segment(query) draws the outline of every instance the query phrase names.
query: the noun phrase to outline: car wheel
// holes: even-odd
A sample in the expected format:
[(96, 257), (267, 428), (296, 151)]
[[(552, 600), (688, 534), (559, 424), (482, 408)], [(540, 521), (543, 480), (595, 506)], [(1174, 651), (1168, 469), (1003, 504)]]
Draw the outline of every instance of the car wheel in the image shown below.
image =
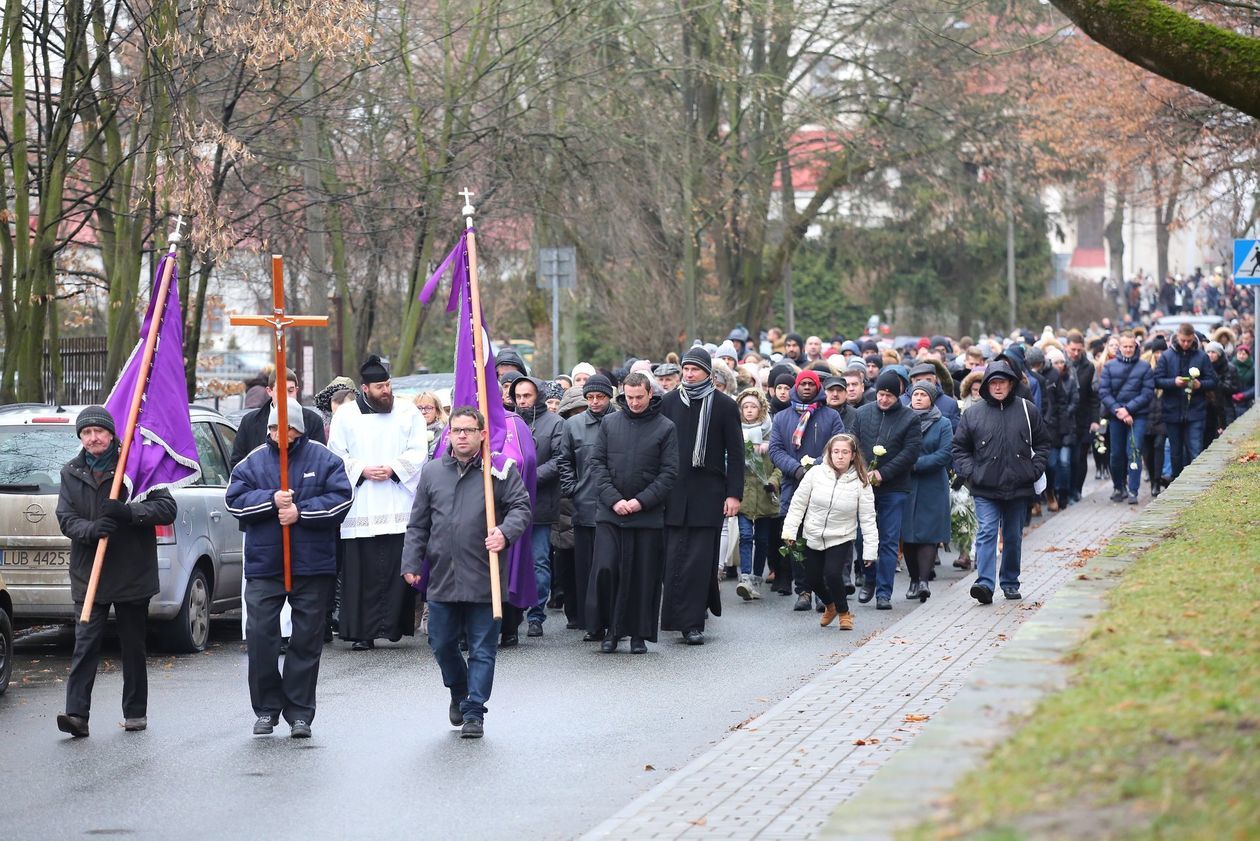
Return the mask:
[(205, 575), (201, 570), (195, 570), (190, 578), (179, 614), (162, 628), (161, 637), (164, 646), (172, 651), (182, 653), (198, 653), (205, 650), (208, 643), (211, 600), (211, 591)]
[(11, 621), (9, 615), (4, 610), (0, 608), (0, 696), (5, 693), (10, 679), (12, 668), (14, 635)]

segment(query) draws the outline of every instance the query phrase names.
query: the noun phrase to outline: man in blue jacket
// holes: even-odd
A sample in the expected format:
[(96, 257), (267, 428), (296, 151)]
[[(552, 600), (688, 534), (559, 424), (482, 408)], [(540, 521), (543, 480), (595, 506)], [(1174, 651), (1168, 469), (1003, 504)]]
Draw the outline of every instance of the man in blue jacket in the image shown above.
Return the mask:
[[(1108, 422), (1108, 445), (1110, 449), (1110, 468), (1114, 489), (1111, 500), (1118, 503), (1128, 498), (1129, 504), (1137, 504), (1141, 477), (1141, 448), (1149, 413), (1154, 400), (1154, 377), (1151, 367), (1139, 358), (1136, 337), (1127, 331), (1119, 339), (1118, 355), (1104, 365), (1099, 386), (1099, 399)], [(1125, 483), (1126, 474), (1128, 478), (1127, 489)]]
[(1172, 475), (1174, 479), (1197, 457), (1202, 448), (1204, 428), (1207, 414), (1207, 394), (1217, 387), (1218, 379), (1207, 355), (1200, 346), (1192, 324), (1182, 323), (1169, 346), (1159, 358), (1154, 375), (1154, 386), (1162, 391), (1163, 419), (1171, 451)]
[[(245, 528), (244, 559), (246, 584), (248, 679), (255, 719), (253, 734), (269, 735), (282, 714), (290, 726), (292, 738), (310, 738), (315, 709), (316, 686), (322, 649), (325, 615), (336, 582), (336, 532), (351, 507), (353, 492), (342, 460), (320, 443), (306, 438), (304, 414), (295, 399), (288, 399), (288, 429), (283, 440), (288, 449), (289, 491), (280, 491), (278, 411), (273, 406), (268, 420), (268, 441), (251, 451), (233, 470), (226, 494), (227, 508)], [(292, 609), (292, 630), (282, 675), (278, 665), (281, 643), (279, 615), (286, 598)], [(283, 569), (283, 526), (290, 530), (291, 591), (286, 592)]]

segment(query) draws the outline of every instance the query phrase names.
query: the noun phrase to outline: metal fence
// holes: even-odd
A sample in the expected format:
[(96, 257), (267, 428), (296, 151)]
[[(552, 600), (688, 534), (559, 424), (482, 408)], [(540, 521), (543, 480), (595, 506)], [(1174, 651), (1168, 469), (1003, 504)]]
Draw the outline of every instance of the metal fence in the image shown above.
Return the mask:
[(111, 384), (104, 383), (108, 346), (106, 336), (64, 338), (59, 341), (59, 353), (63, 377), (59, 383), (54, 380), (50, 344), (45, 342), (43, 355), (42, 374), (44, 397), (48, 403), (68, 405), (98, 404), (104, 402)]

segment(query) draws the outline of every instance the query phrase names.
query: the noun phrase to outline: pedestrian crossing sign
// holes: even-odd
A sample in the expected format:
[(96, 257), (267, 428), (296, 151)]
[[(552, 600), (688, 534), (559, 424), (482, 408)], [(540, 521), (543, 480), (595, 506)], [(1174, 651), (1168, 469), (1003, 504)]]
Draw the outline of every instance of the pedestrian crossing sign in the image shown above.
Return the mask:
[(1242, 285), (1260, 285), (1260, 240), (1251, 239), (1245, 240), (1234, 240), (1234, 263), (1233, 272), (1235, 283)]

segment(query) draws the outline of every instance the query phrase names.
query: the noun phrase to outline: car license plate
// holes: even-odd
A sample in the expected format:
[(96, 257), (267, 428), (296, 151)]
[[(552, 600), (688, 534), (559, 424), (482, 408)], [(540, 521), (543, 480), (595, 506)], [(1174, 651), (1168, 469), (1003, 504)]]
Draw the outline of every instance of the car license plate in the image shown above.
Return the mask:
[(5, 549), (0, 552), (0, 567), (15, 569), (62, 569), (69, 567), (70, 550), (16, 549)]

